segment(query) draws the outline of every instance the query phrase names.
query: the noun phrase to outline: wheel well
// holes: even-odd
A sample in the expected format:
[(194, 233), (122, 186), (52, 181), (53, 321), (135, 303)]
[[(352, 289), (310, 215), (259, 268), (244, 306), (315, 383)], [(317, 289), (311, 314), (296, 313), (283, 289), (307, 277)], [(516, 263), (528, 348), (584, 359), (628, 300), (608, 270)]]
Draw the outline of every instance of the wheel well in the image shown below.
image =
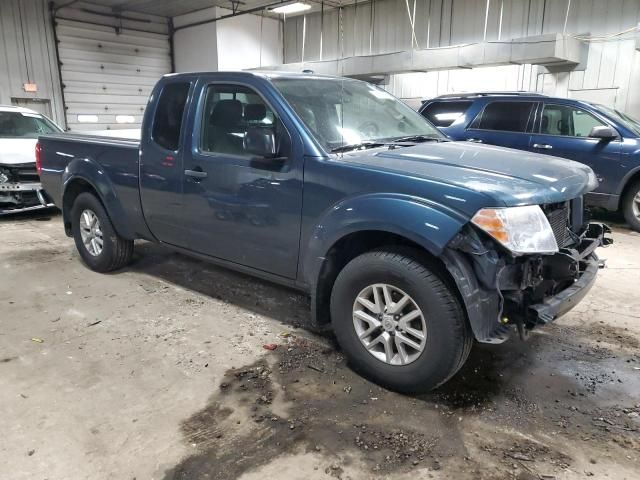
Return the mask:
[(628, 191), (632, 186), (638, 182), (640, 182), (640, 170), (639, 170), (630, 177), (627, 181), (621, 193), (620, 200), (620, 208), (622, 208), (622, 202), (624, 199)]
[(313, 307), (315, 309), (314, 316), (317, 323), (323, 325), (330, 323), (330, 297), (336, 278), (345, 265), (358, 256), (369, 251), (383, 247), (394, 247), (401, 246), (413, 248), (420, 255), (420, 259), (439, 274), (444, 281), (453, 286), (455, 292), (459, 292), (453, 279), (442, 261), (433, 255), (418, 244), (407, 238), (393, 233), (381, 231), (360, 231), (346, 236), (337, 241), (329, 250), (322, 265), (313, 294), (314, 298)]
[(71, 210), (76, 199), (81, 193), (88, 192), (94, 194), (99, 199), (97, 192), (91, 184), (82, 179), (74, 179), (71, 184), (68, 185), (65, 190), (63, 200), (63, 219), (66, 236), (72, 236), (71, 215)]

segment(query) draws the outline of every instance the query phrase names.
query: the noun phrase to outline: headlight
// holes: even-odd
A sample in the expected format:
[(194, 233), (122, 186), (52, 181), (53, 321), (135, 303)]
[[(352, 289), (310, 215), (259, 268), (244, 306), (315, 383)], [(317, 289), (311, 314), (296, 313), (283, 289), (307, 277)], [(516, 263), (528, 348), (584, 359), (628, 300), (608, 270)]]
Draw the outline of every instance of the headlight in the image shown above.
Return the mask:
[(489, 208), (478, 211), (472, 219), (472, 223), (479, 227), (515, 254), (544, 253), (558, 253), (558, 246), (552, 229), (546, 217), (540, 207), (536, 205), (502, 208)]

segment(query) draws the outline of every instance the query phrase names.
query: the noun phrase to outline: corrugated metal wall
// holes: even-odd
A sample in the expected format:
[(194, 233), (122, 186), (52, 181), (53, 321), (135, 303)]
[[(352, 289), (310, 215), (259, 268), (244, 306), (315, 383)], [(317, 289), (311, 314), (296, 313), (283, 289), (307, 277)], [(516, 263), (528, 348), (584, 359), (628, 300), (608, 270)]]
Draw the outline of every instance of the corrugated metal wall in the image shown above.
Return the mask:
[(102, 10), (94, 5), (73, 4), (73, 8), (62, 8), (56, 14), (56, 32), (59, 43), (59, 55), (68, 129), (79, 131), (136, 128), (140, 126), (144, 109), (153, 86), (161, 76), (171, 71), (170, 50), (166, 18), (123, 12), (123, 20), (112, 16), (110, 10)]
[[(640, 20), (640, 0), (415, 0), (378, 0), (372, 3), (362, 2), (337, 10), (326, 10), (322, 19), (318, 13), (290, 18), (285, 21), (285, 63), (302, 62), (304, 30), (304, 61), (403, 51), (413, 48), (435, 48), (477, 42), (502, 40), (556, 32), (579, 35), (602, 36), (617, 33), (637, 25)], [(636, 50), (633, 33), (589, 43), (587, 63), (574, 71), (550, 72), (546, 68), (524, 65), (393, 75), (387, 88), (399, 97), (414, 101), (439, 94), (482, 89), (529, 89), (555, 95), (600, 101), (640, 117), (640, 52)], [(413, 16), (415, 4), (415, 38), (413, 40), (408, 12)], [(322, 23), (322, 56), (319, 50)]]
[[(19, 104), (49, 114), (58, 124), (63, 125), (64, 115), (56, 62), (52, 27), (46, 0), (0, 0), (0, 104)], [(25, 92), (24, 83), (36, 83), (37, 93)]]

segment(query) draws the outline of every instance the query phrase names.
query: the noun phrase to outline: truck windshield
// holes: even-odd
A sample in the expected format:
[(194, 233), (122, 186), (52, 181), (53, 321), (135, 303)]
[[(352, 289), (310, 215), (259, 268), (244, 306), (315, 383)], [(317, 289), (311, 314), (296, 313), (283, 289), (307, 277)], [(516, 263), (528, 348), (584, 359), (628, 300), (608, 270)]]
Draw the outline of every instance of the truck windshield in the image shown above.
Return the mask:
[(418, 113), (385, 91), (366, 82), (349, 79), (310, 77), (276, 77), (270, 80), (282, 94), (316, 138), (328, 151), (337, 151), (348, 145), (375, 145), (405, 138), (444, 139), (443, 135)]
[(620, 123), (635, 134), (635, 135), (640, 136), (640, 122), (637, 120), (617, 110), (607, 107), (603, 105), (595, 104), (594, 107), (603, 111), (610, 117), (614, 120)]
[(62, 131), (46, 118), (40, 115), (33, 113), (14, 112), (0, 111), (0, 138), (29, 138), (36, 139), (39, 135), (62, 132)]

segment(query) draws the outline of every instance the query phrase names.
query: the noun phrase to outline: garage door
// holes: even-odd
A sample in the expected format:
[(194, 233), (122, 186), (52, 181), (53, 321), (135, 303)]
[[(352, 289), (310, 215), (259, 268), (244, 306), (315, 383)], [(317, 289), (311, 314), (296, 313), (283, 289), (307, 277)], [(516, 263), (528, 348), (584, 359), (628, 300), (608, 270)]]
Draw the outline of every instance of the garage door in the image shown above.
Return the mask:
[(130, 128), (139, 128), (148, 97), (155, 82), (163, 75), (170, 72), (171, 67), (168, 35), (132, 30), (127, 30), (63, 19), (57, 19), (56, 29), (61, 67), (61, 76), (65, 103), (67, 126), (71, 131), (83, 131)]

